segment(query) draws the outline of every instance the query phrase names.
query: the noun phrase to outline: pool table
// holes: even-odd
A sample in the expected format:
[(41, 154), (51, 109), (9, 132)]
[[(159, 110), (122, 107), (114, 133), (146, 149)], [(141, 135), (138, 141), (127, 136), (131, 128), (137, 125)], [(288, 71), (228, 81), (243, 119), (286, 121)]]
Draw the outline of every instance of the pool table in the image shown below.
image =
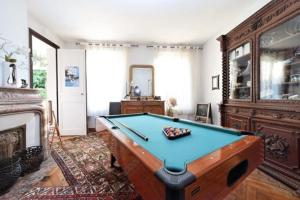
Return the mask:
[[(162, 199), (173, 200), (196, 199), (222, 199), (250, 173), (262, 162), (263, 154), (263, 144), (261, 138), (248, 133), (207, 124), (200, 123), (148, 113), (141, 113), (137, 114), (113, 115), (100, 117), (102, 125), (106, 127), (106, 134), (107, 136), (105, 141), (113, 156), (126, 173), (138, 192), (144, 200), (157, 200)], [(170, 140), (163, 134), (162, 129), (167, 126), (190, 129), (191, 134), (174, 140)], [(136, 135), (140, 133), (143, 137)]]

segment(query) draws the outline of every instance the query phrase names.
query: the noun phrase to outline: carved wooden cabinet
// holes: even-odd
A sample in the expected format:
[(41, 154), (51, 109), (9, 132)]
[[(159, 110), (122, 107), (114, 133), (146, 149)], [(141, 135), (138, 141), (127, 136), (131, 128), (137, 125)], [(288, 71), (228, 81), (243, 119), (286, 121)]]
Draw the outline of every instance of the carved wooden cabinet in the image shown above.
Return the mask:
[(160, 100), (149, 100), (143, 101), (131, 100), (125, 101), (121, 101), (121, 113), (123, 114), (127, 114), (138, 113), (147, 112), (157, 114), (164, 115), (165, 111), (165, 107), (164, 106), (165, 102)]
[(264, 162), (260, 167), (262, 170), (293, 188), (300, 194), (300, 1), (288, 0), (273, 0), (257, 12), (228, 33), (219, 37), (221, 45), (223, 67), (222, 74), (223, 88), (222, 92), (223, 100), (220, 105), (221, 121), (221, 125), (242, 130), (247, 130), (254, 131), (263, 135), (265, 143), (265, 151)]

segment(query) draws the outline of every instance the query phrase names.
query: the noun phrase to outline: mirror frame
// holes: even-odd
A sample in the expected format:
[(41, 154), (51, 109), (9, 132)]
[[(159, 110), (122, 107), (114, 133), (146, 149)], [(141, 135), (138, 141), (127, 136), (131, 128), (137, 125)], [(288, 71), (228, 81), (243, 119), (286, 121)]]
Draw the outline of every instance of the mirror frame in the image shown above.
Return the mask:
[[(152, 65), (142, 65), (144, 64), (139, 65), (135, 64), (136, 65), (132, 65), (130, 66), (129, 75), (129, 85), (132, 81), (133, 75), (133, 69), (136, 68), (148, 68), (152, 69), (152, 96), (140, 96), (143, 97), (152, 97), (156, 96), (154, 94), (155, 89), (154, 91), (154, 66)], [(135, 99), (139, 97), (136, 97), (131, 95), (130, 98), (131, 98)]]

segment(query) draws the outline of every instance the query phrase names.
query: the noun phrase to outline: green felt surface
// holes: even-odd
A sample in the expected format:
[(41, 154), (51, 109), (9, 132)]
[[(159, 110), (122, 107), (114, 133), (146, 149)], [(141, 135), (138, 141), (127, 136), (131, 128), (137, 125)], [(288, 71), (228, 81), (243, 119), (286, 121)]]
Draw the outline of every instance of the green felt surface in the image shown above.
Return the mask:
[[(141, 114), (142, 115), (122, 116), (110, 116), (109, 118), (114, 124), (120, 128), (122, 132), (156, 157), (165, 162), (165, 166), (169, 169), (180, 171), (184, 170), (185, 165), (216, 150), (236, 141), (242, 138), (237, 131), (201, 124), (184, 121), (174, 122), (172, 119), (149, 114), (145, 115)], [(170, 126), (180, 128), (187, 128), (191, 130), (191, 135), (180, 138), (174, 140), (170, 140), (162, 133), (162, 129), (167, 126)], [(137, 131), (142, 133), (150, 139), (145, 141), (117, 122), (120, 122)]]

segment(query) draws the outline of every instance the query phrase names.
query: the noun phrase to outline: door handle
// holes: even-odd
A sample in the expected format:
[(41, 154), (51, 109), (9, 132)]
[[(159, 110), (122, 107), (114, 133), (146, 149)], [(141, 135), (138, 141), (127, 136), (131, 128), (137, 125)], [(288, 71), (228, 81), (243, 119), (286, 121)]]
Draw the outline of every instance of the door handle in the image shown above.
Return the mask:
[(82, 97), (84, 94), (85, 93), (81, 93)]

